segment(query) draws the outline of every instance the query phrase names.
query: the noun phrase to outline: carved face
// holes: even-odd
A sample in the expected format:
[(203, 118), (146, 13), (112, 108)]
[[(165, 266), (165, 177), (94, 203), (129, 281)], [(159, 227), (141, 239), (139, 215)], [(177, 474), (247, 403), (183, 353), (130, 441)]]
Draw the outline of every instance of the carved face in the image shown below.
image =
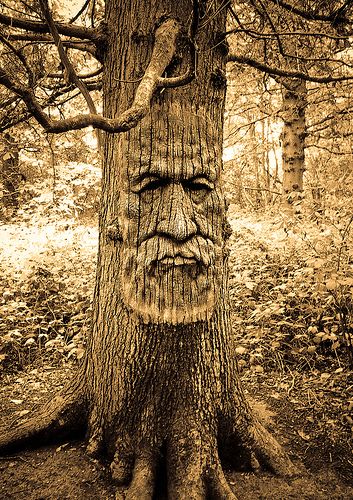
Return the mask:
[(160, 124), (160, 130), (156, 125), (146, 124), (130, 132), (125, 155), (127, 166), (122, 174), (123, 194), (121, 201), (120, 226), (122, 230), (121, 261), (121, 271), (122, 294), (125, 304), (145, 322), (159, 323), (164, 322), (173, 324), (193, 322), (206, 319), (213, 313), (221, 282), (222, 266), (222, 225), (224, 204), (219, 187), (217, 157), (211, 135), (205, 130), (205, 123), (194, 116), (186, 129), (181, 121), (169, 119)]

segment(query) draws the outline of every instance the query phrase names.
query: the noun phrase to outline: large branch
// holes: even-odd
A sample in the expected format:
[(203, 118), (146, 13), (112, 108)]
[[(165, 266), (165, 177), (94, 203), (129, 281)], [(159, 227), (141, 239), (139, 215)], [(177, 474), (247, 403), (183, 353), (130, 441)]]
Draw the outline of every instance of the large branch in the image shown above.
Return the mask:
[[(64, 47), (90, 53), (94, 57), (99, 60), (100, 56), (99, 51), (96, 44), (90, 41), (85, 41), (69, 39), (63, 39), (62, 43)], [(32, 34), (11, 34), (7, 35), (7, 40), (13, 41), (36, 42), (46, 44), (54, 44), (53, 38), (49, 35), (43, 34)]]
[[(0, 67), (0, 83), (22, 98), (30, 112), (44, 128), (49, 133), (59, 133), (91, 126), (109, 132), (123, 132), (132, 128), (148, 113), (152, 97), (156, 89), (162, 86), (168, 86), (168, 79), (160, 78), (171, 61), (176, 49), (176, 42), (180, 29), (179, 23), (172, 19), (167, 19), (157, 29), (155, 35), (155, 43), (152, 54), (151, 60), (141, 81), (136, 92), (134, 101), (131, 107), (115, 119), (107, 118), (97, 114), (85, 114), (62, 120), (52, 120), (43, 110), (36, 98), (33, 90), (21, 85), (8, 74), (5, 69)], [(186, 83), (183, 77), (180, 84)], [(175, 84), (174, 77), (170, 83)]]
[(241, 64), (245, 64), (265, 73), (271, 76), (277, 76), (291, 78), (296, 78), (308, 81), (320, 83), (340, 82), (341, 81), (353, 80), (353, 75), (339, 76), (313, 76), (303, 72), (290, 70), (286, 70), (273, 67), (251, 58), (243, 56), (239, 56), (233, 53), (229, 53), (227, 57), (227, 62), (233, 62)]
[(305, 19), (313, 21), (321, 21), (328, 22), (332, 24), (345, 24), (351, 22), (353, 22), (345, 16), (345, 12), (351, 4), (351, 0), (346, 0), (341, 7), (333, 11), (328, 15), (324, 15), (318, 14), (312, 11), (309, 11), (298, 8), (293, 5), (288, 3), (283, 0), (269, 0), (273, 3), (280, 6), (286, 10), (299, 16)]
[[(77, 26), (72, 24), (58, 23), (57, 27), (59, 34), (84, 40), (90, 40), (96, 43), (102, 42), (104, 41), (104, 37), (101, 31), (97, 29), (88, 28), (81, 26)], [(6, 15), (0, 13), (0, 23), (7, 26), (37, 33), (50, 33), (49, 28), (46, 23), (13, 17)]]

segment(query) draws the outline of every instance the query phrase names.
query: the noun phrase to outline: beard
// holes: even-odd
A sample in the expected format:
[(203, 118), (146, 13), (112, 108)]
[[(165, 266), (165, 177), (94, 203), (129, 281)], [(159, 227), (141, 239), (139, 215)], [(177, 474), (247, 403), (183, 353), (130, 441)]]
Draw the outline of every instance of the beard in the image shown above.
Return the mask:
[(222, 247), (208, 238), (198, 235), (182, 243), (176, 243), (168, 238), (157, 236), (150, 237), (137, 246), (122, 245), (121, 254), (121, 266), (120, 277), (122, 285), (122, 295), (125, 305), (145, 323), (156, 323), (185, 324), (208, 319), (213, 314), (221, 282), (222, 267), (221, 263), (222, 253)]

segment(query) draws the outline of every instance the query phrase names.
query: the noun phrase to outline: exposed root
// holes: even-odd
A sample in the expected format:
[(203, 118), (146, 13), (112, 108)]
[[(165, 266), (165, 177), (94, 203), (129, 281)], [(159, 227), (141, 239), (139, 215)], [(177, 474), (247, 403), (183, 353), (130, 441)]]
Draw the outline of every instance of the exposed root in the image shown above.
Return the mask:
[(97, 412), (97, 408), (95, 406), (91, 409), (88, 421), (88, 439), (86, 447), (86, 450), (89, 455), (93, 457), (100, 455), (103, 450), (104, 446), (103, 431), (102, 427), (99, 423)]
[(67, 438), (72, 436), (77, 437), (83, 435), (86, 427), (87, 419), (87, 404), (81, 385), (76, 383), (64, 389), (62, 393), (49, 402), (35, 415), (29, 419), (23, 420), (13, 427), (10, 428), (0, 429), (0, 453), (11, 453), (21, 448), (41, 445), (49, 442)]
[[(236, 500), (235, 496), (227, 482), (220, 463), (214, 441), (208, 434), (202, 433), (194, 429), (177, 434), (174, 429), (171, 438), (167, 440), (165, 457), (167, 473), (167, 486), (168, 500), (203, 500), (207, 498), (215, 500)], [(116, 495), (116, 500), (135, 500), (139, 499), (152, 500), (156, 491), (157, 471), (161, 454), (150, 451), (145, 451), (137, 456), (133, 470), (133, 479), (128, 489), (124, 492), (118, 491)], [(115, 457), (111, 467), (114, 473), (117, 469), (120, 477), (121, 462)]]
[[(116, 447), (113, 461), (112, 461), (110, 466), (112, 478), (117, 485), (122, 485), (126, 484), (131, 480), (133, 472), (134, 466), (134, 454), (132, 450), (133, 448), (128, 437), (120, 435), (116, 442)], [(144, 460), (146, 461), (148, 456), (152, 454), (145, 452), (145, 456)], [(139, 456), (141, 461), (142, 459), (141, 450)], [(137, 461), (135, 467), (135, 469), (137, 465)]]
[(292, 477), (298, 475), (298, 470), (297, 468), (290, 459), (287, 454), (274, 437), (260, 424), (256, 422), (257, 423), (248, 430), (252, 438), (252, 448), (260, 464), (264, 466), (274, 473), (286, 477)]
[(156, 463), (155, 459), (151, 456), (139, 456), (135, 463), (133, 479), (127, 496), (125, 497), (129, 500), (137, 499), (146, 500), (152, 498), (154, 488), (156, 472)]
[(231, 499), (236, 500), (236, 496), (232, 491), (225, 477), (220, 463), (218, 463), (215, 468), (210, 471), (208, 475), (209, 496), (212, 498), (222, 500), (229, 500)]

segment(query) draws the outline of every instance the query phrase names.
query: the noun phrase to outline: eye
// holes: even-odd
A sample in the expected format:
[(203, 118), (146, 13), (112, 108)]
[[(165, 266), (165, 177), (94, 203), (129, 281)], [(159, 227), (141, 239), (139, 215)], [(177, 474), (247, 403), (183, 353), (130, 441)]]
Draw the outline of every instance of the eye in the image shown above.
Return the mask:
[(212, 189), (208, 183), (197, 181), (191, 181), (193, 182), (188, 182), (186, 185), (187, 189), (188, 189), (195, 192), (204, 190), (209, 191)]
[(187, 180), (183, 183), (184, 189), (190, 193), (195, 202), (199, 202), (203, 201), (206, 196), (214, 189), (214, 184), (207, 179), (202, 177), (198, 177), (196, 178)]
[(157, 177), (146, 177), (140, 182), (136, 190), (138, 193), (142, 193), (150, 191), (154, 191), (164, 186), (168, 183), (168, 180), (163, 178)]

